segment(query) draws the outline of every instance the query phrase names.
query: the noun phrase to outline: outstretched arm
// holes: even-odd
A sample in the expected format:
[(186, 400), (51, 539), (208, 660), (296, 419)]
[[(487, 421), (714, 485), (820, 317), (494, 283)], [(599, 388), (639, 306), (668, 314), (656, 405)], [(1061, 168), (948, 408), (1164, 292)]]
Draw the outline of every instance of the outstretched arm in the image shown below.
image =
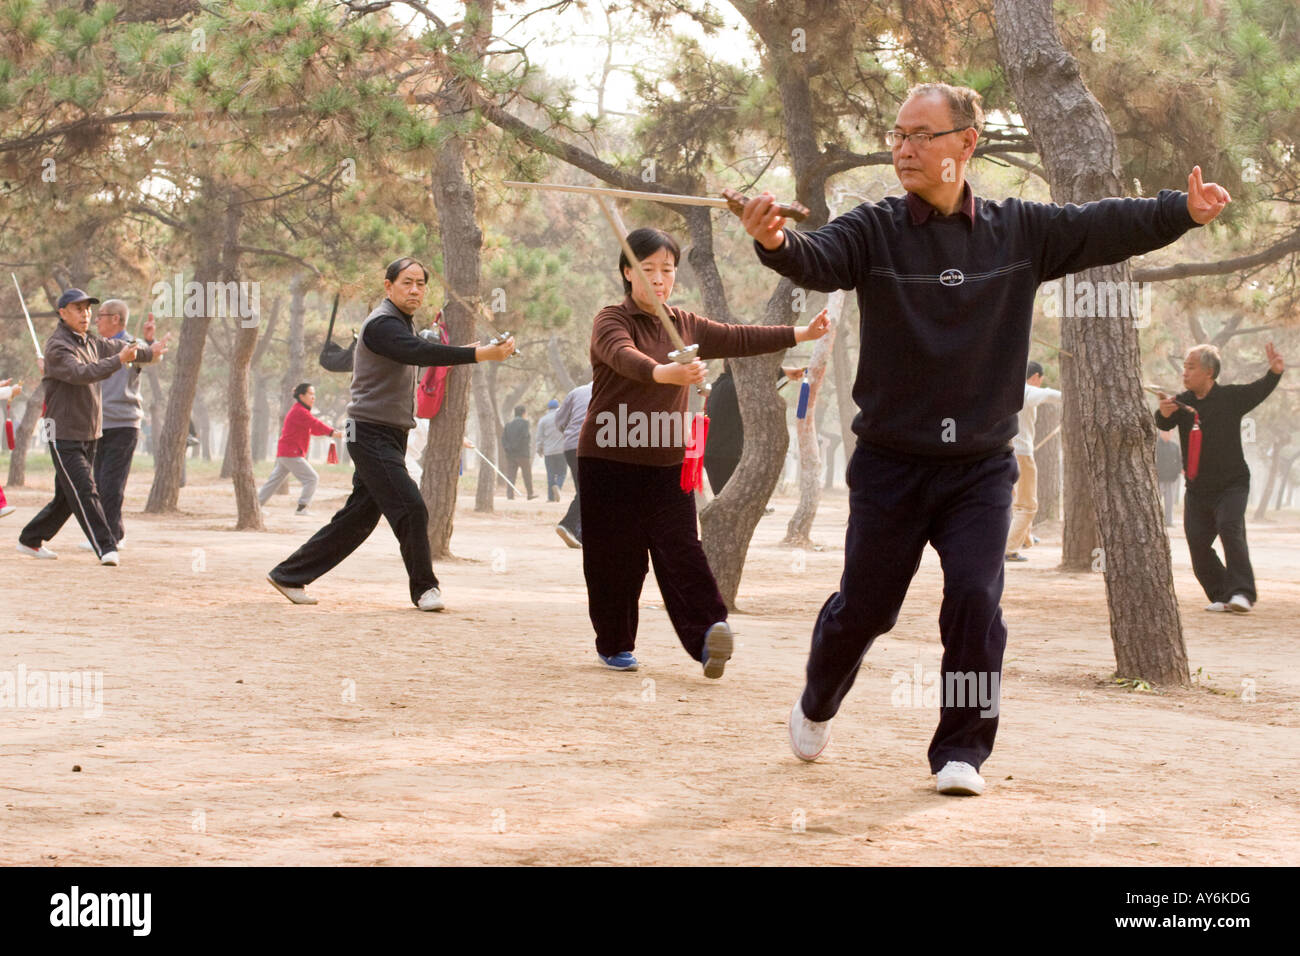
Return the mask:
[(1031, 227), (1040, 230), (1041, 252), (1040, 268), (1043, 282), (1097, 266), (1112, 264), (1166, 246), (1194, 226), (1207, 224), (1219, 215), (1231, 199), (1226, 190), (1214, 183), (1204, 183), (1198, 165), (1188, 177), (1189, 193), (1163, 189), (1155, 199), (1109, 198), (1077, 205), (1025, 204), (1031, 218)]
[(862, 205), (811, 233), (784, 230), (785, 218), (774, 211), (774, 196), (765, 191), (747, 203), (741, 218), (747, 232), (754, 238), (760, 262), (803, 287), (822, 292), (853, 289), (867, 270), (867, 243), (860, 220)]
[(1271, 342), (1266, 344), (1266, 355), (1269, 361), (1269, 368), (1263, 376), (1255, 381), (1241, 386), (1235, 391), (1238, 401), (1238, 410), (1243, 414), (1254, 408), (1265, 400), (1275, 388), (1285, 367), (1283, 358)]

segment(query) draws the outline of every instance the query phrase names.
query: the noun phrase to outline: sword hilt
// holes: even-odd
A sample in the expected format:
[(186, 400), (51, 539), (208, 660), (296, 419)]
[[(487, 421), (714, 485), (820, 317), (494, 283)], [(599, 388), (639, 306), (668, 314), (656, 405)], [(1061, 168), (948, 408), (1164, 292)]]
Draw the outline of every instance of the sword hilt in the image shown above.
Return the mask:
[[(688, 365), (698, 359), (699, 346), (697, 342), (667, 353), (669, 360), (679, 364)], [(707, 396), (711, 390), (711, 386), (707, 384), (696, 385), (697, 392), (703, 396)]]
[[(499, 333), (489, 340), (488, 345), (491, 346), (497, 345), (512, 337), (514, 335), (509, 331)], [(523, 351), (516, 345), (513, 355), (520, 355)]]
[[(810, 214), (810, 209), (795, 200), (789, 203), (773, 203), (772, 211), (784, 217), (797, 222), (803, 222)], [(749, 201), (747, 197), (735, 190), (728, 188), (722, 191), (723, 198), (727, 201), (728, 208), (737, 216), (743, 215), (745, 204)]]

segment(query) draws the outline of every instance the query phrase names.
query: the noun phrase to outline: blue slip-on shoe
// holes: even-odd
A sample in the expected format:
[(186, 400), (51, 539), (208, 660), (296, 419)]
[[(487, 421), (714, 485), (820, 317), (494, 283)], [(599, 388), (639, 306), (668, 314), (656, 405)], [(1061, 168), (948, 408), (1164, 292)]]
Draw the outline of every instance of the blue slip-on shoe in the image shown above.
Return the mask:
[(622, 671), (635, 671), (638, 667), (638, 662), (632, 653), (624, 651), (611, 656), (597, 654), (602, 663), (609, 668)]

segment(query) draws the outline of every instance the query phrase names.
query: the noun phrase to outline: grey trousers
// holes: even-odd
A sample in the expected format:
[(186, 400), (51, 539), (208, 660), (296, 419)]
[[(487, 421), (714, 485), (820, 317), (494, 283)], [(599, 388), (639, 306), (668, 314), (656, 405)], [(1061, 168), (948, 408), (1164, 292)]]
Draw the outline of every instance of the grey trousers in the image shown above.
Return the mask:
[(305, 508), (310, 504), (318, 482), (318, 474), (311, 466), (305, 457), (295, 458), (277, 457), (274, 468), (258, 494), (259, 504), (264, 505), (277, 490), (282, 482), (286, 480), (290, 474), (298, 478), (303, 486), (298, 501), (298, 507)]

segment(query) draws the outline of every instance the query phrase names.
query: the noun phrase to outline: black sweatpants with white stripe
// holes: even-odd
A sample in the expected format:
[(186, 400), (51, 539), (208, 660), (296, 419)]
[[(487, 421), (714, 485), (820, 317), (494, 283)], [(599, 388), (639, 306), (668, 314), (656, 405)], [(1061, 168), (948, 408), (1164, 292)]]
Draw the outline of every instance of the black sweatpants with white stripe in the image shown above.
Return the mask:
[(100, 557), (116, 548), (116, 542), (106, 520), (94, 480), (94, 465), (98, 441), (54, 440), (49, 446), (56, 473), (56, 484), (54, 499), (25, 526), (19, 536), (20, 543), (36, 550), (61, 530), (69, 516), (74, 517)]

